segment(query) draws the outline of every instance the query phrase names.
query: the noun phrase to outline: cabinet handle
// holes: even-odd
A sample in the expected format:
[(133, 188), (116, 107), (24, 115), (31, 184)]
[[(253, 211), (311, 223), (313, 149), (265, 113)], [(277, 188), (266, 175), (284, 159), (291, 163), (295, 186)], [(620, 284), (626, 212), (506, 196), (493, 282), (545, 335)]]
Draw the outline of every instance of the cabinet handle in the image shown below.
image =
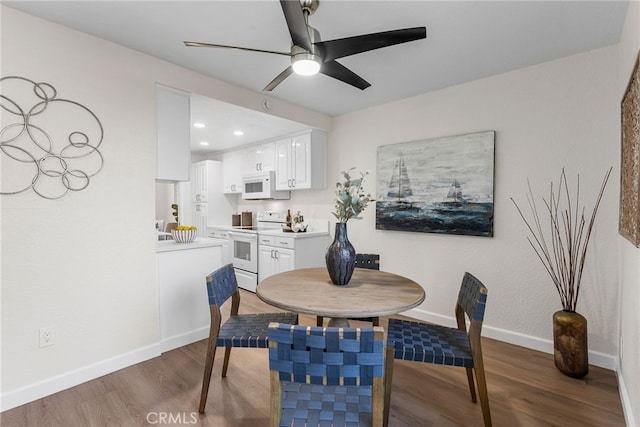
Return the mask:
[(292, 180), (292, 187), (295, 187), (296, 186), (296, 182), (295, 178), (293, 179)]
[(275, 250), (275, 259), (279, 259), (278, 252), (279, 251)]
[(271, 258), (275, 258), (274, 254), (275, 250), (272, 249), (270, 252), (271, 252)]

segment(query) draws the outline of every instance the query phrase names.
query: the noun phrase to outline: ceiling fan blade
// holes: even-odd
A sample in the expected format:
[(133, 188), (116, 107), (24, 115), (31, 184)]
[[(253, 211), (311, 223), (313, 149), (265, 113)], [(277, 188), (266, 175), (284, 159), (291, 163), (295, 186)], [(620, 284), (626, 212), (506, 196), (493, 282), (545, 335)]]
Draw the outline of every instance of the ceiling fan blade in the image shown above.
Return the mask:
[(325, 61), (329, 61), (351, 55), (381, 48), (412, 41), (426, 38), (426, 27), (415, 27), (410, 28), (394, 30), (333, 40), (317, 42), (313, 44), (320, 48)]
[(333, 61), (326, 61), (321, 65), (320, 73), (332, 77), (357, 88), (363, 90), (372, 85), (359, 76), (347, 68), (337, 62), (332, 60)]
[(290, 52), (282, 52), (250, 48), (233, 46), (201, 42), (184, 41), (185, 46), (192, 47), (197, 47), (220, 48), (226, 48), (240, 50), (256, 52), (275, 54), (289, 56), (291, 56)]
[(293, 70), (290, 64), (283, 72), (282, 72), (277, 76), (269, 83), (265, 87), (262, 91), (271, 91), (276, 87), (289, 76), (293, 73)]
[(308, 51), (312, 51), (312, 45), (308, 30), (307, 24), (304, 15), (301, 4), (299, 0), (281, 0), (280, 2), (291, 37), (293, 44), (301, 47)]

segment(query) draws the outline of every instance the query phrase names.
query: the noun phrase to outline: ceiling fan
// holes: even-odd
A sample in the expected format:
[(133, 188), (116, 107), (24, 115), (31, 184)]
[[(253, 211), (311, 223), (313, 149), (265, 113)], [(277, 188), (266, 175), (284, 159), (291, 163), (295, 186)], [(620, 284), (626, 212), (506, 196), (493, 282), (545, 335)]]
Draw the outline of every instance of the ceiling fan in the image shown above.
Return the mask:
[(407, 28), (344, 38), (321, 42), (320, 33), (308, 24), (308, 19), (318, 8), (319, 0), (280, 0), (281, 5), (292, 40), (290, 52), (282, 52), (225, 45), (201, 42), (184, 41), (185, 45), (191, 47), (203, 47), (226, 48), (291, 56), (291, 64), (282, 72), (266, 85), (263, 91), (271, 91), (294, 72), (303, 75), (312, 75), (319, 72), (339, 80), (357, 88), (363, 90), (370, 86), (368, 82), (347, 68), (337, 62), (336, 59), (380, 48), (426, 38), (426, 27)]

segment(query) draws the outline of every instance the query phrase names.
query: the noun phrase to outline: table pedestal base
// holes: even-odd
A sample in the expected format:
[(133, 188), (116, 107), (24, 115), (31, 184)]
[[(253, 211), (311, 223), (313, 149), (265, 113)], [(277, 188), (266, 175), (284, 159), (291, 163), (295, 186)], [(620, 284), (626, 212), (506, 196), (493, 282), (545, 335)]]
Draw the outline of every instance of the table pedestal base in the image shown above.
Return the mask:
[(350, 327), (349, 320), (345, 318), (330, 318), (328, 324), (329, 327)]

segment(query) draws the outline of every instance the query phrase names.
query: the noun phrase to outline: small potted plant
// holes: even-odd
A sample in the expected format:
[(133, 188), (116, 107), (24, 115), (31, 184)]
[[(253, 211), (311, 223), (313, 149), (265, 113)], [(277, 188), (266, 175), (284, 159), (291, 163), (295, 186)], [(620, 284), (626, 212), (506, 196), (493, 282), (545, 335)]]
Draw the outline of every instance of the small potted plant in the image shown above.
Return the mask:
[(328, 248), (325, 259), (329, 274), (333, 283), (337, 285), (346, 285), (351, 278), (355, 265), (355, 249), (348, 239), (346, 223), (350, 219), (360, 219), (360, 215), (372, 200), (371, 194), (365, 192), (363, 185), (364, 178), (369, 172), (360, 172), (360, 177), (354, 179), (351, 175), (355, 168), (351, 168), (347, 171), (341, 171), (345, 181), (336, 182), (336, 189), (335, 210), (333, 214), (338, 221), (335, 228), (334, 242)]
[(542, 198), (544, 207), (539, 211), (530, 184), (527, 196), (530, 218), (529, 220), (512, 197), (511, 199), (529, 231), (528, 241), (549, 274), (560, 297), (562, 310), (553, 313), (554, 364), (563, 373), (569, 376), (579, 378), (584, 377), (588, 371), (587, 319), (576, 311), (582, 276), (589, 242), (597, 211), (612, 169), (606, 173), (588, 222), (585, 216), (586, 208), (580, 205), (580, 188), (579, 175), (575, 193), (575, 200), (572, 200), (564, 169), (562, 170), (557, 188), (551, 183), (548, 199)]

